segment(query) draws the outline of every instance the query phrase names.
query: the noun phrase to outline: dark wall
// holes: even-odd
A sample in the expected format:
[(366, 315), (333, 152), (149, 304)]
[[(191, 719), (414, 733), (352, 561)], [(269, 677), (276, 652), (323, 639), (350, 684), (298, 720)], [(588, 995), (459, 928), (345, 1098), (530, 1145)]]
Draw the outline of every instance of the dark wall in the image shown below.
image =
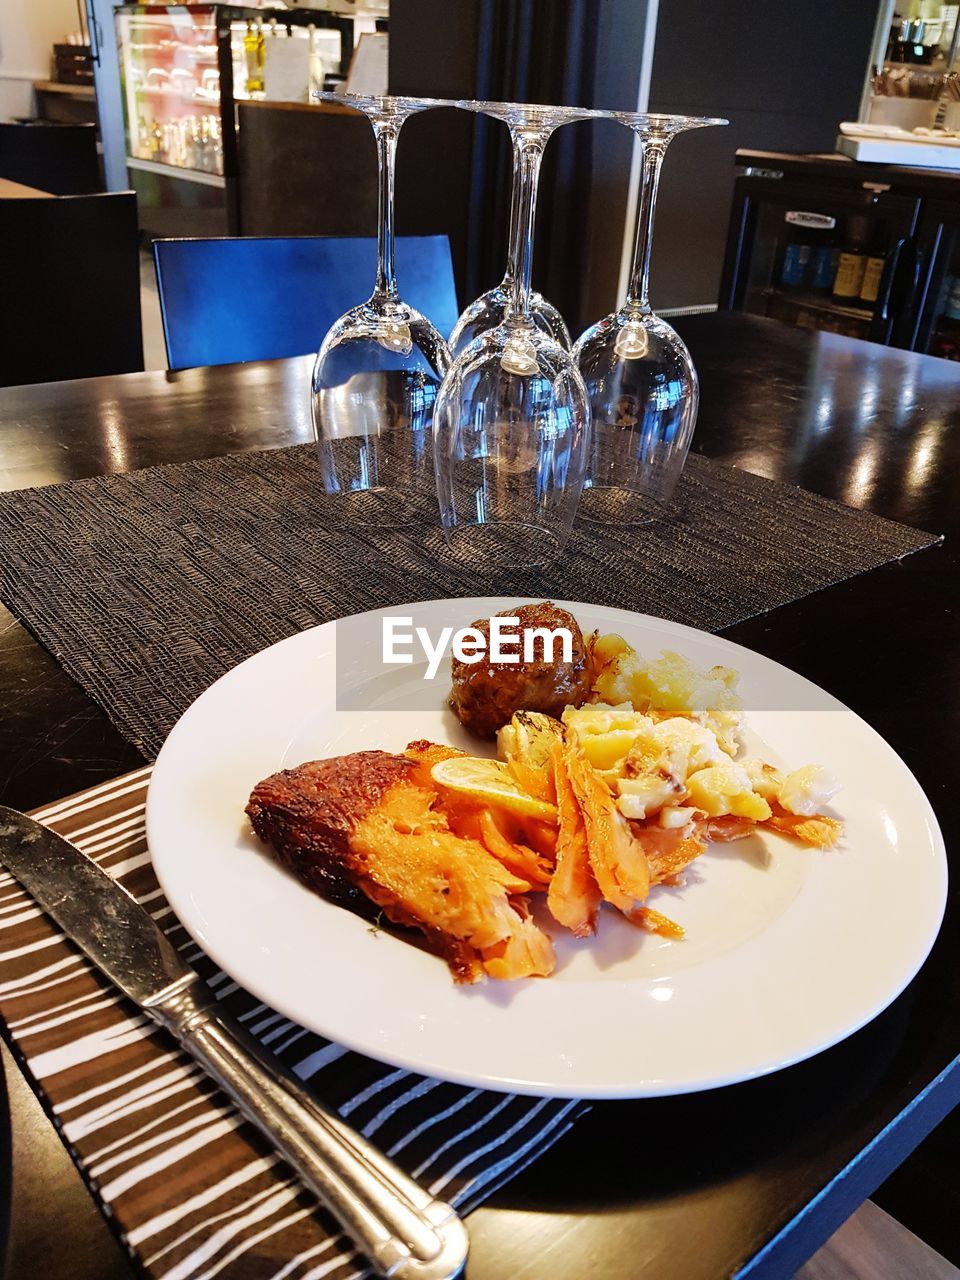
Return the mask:
[[(460, 305), (467, 304), (465, 271), (474, 119), (466, 113), (445, 109), (425, 112), (408, 120), (403, 128), (397, 154), (396, 202), (398, 234), (445, 234), (449, 235)], [(448, 98), (475, 96), (478, 11), (476, 0), (457, 0), (456, 4), (437, 0), (391, 0), (390, 29), (389, 87), (391, 94)]]
[[(717, 299), (734, 173), (734, 152), (740, 145), (772, 150), (833, 151), (838, 122), (856, 114), (871, 47), (878, 0), (660, 0), (649, 109), (730, 118), (730, 127), (682, 135), (672, 145), (665, 163), (655, 242), (651, 297), (659, 308), (711, 304)], [(630, 110), (636, 105), (648, 0), (391, 0), (390, 91), (444, 97), (488, 95)], [(611, 121), (568, 126), (551, 139), (544, 165), (533, 283), (558, 305), (575, 331), (615, 307), (631, 157), (631, 134)], [(401, 232), (449, 234), (461, 305), (495, 283), (503, 271), (508, 210), (509, 157), (504, 126), (452, 111), (434, 111), (412, 118), (403, 129), (398, 158), (398, 228)]]
[(655, 307), (672, 307), (716, 303), (734, 178), (734, 153), (738, 147), (785, 151), (834, 152), (839, 121), (856, 119), (878, 11), (878, 0), (726, 0), (721, 4), (692, 0), (660, 0), (650, 97), (650, 111), (726, 117), (732, 122), (727, 128), (700, 131), (675, 139), (665, 161), (655, 240), (651, 295)]
[(240, 102), (238, 109), (240, 135), (238, 188), (240, 219), (239, 234), (247, 236), (376, 236), (378, 191), (376, 143), (368, 121), (354, 112), (329, 108), (296, 110), (286, 105)]
[[(590, 245), (581, 329), (619, 306), (618, 290), (621, 249), (624, 233), (633, 142), (632, 131), (613, 121), (602, 121), (585, 127), (594, 131), (590, 216), (586, 231)], [(601, 0), (596, 5), (598, 23), (594, 107), (607, 110), (636, 111), (644, 36), (648, 7), (647, 0)]]
[[(514, 100), (629, 109), (635, 108), (647, 0), (392, 0), (390, 20), (390, 92), (443, 97), (493, 96)], [(398, 156), (397, 230), (412, 233), (446, 232), (450, 237), (462, 305), (501, 279), (505, 263), (511, 165), (506, 127), (458, 112), (432, 111), (413, 118), (405, 125)], [(533, 282), (562, 310), (574, 334), (614, 305), (629, 176), (631, 137), (621, 126), (606, 122), (568, 125), (552, 138), (544, 159)]]

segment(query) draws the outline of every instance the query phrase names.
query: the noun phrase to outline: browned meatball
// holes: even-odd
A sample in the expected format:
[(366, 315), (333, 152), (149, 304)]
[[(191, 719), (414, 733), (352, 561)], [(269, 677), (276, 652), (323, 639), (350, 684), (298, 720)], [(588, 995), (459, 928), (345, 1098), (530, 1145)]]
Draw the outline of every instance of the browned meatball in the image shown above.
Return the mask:
[[(449, 702), (463, 725), (478, 737), (490, 738), (519, 710), (537, 711), (559, 717), (567, 705), (580, 705), (588, 696), (593, 680), (588, 651), (579, 625), (571, 614), (548, 601), (502, 612), (499, 616), (517, 616), (521, 635), (525, 628), (568, 628), (572, 638), (572, 662), (562, 661), (559, 644), (555, 647), (556, 661), (543, 662), (540, 642), (536, 646), (537, 660), (528, 663), (522, 660), (522, 647), (517, 663), (492, 663), (487, 656), (473, 665), (452, 659), (453, 685)], [(489, 619), (483, 619), (472, 624), (489, 640)]]

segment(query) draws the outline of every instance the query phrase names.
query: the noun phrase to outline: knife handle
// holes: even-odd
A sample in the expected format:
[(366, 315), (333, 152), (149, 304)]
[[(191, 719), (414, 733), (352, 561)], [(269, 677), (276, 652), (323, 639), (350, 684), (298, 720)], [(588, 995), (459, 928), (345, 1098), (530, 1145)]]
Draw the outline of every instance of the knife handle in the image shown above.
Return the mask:
[(467, 1258), (468, 1236), (453, 1207), (432, 1197), (375, 1147), (316, 1102), (249, 1033), (226, 1014), (194, 973), (188, 980), (168, 989), (144, 1007), (146, 1012), (169, 1031), (227, 1093), (247, 1119), (258, 1127), (333, 1215), (380, 1275), (396, 1280), (449, 1280), (460, 1272)]

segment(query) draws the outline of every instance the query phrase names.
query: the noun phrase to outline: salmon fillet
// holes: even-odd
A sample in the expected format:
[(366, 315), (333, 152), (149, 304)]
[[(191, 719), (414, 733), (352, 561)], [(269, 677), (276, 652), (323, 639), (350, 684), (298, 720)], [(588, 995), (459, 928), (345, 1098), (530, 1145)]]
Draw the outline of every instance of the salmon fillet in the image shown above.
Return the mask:
[(420, 930), (430, 951), (444, 958), (457, 982), (475, 982), (488, 975), (505, 978), (548, 975), (555, 963), (551, 943), (530, 917), (522, 894), (530, 885), (502, 865), (479, 841), (455, 835), (441, 807), (441, 797), (427, 782), (421, 750), (417, 758), (371, 750), (304, 764), (275, 774), (255, 786), (246, 809), (255, 833), (271, 846), (278, 860), (308, 886), (333, 902), (368, 915), (371, 903), (395, 924)]

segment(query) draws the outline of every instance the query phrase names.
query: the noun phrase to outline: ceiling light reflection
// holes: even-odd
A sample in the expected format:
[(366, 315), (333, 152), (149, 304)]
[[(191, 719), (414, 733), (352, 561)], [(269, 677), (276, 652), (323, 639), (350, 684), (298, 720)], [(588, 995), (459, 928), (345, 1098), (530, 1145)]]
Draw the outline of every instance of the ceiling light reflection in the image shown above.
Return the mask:
[(871, 496), (876, 480), (876, 473), (880, 459), (879, 443), (875, 440), (865, 444), (845, 486), (844, 495), (845, 500), (852, 505), (861, 505)]
[(100, 408), (100, 420), (103, 430), (103, 441), (109, 457), (112, 470), (125, 471), (132, 469), (119, 401), (105, 401)]
[(942, 436), (944, 425), (941, 420), (931, 420), (918, 435), (907, 470), (906, 486), (912, 494), (921, 489), (931, 476), (933, 460)]
[(874, 418), (878, 400), (878, 388), (875, 381), (871, 380), (865, 384), (859, 401), (858, 420), (860, 427), (865, 426)]

